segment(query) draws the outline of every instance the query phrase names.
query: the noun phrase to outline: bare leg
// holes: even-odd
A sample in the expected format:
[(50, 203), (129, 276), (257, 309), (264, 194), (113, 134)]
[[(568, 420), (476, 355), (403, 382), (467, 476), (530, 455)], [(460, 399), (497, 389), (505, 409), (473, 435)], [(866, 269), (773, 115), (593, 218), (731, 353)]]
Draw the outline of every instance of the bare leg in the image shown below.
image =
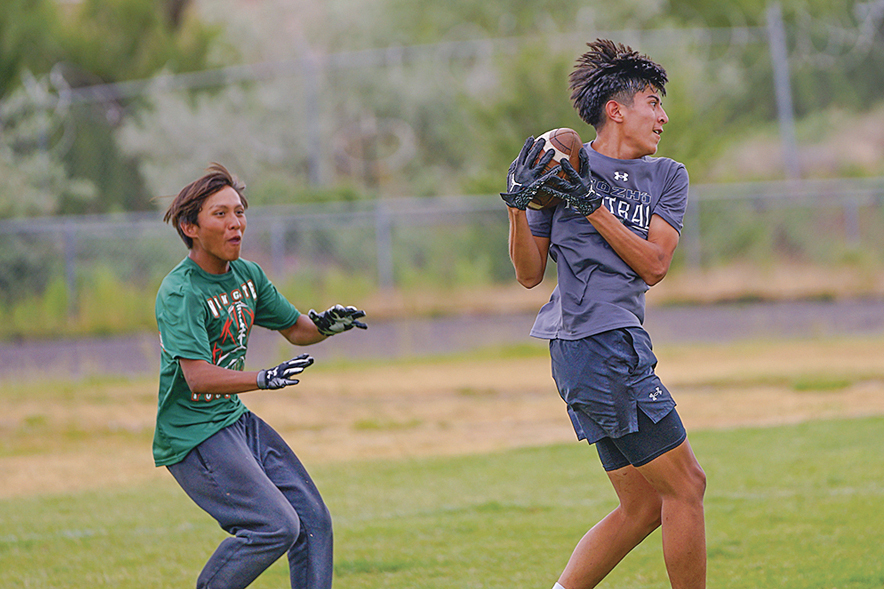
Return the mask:
[(687, 440), (678, 447), (639, 469), (641, 473), (659, 493), (663, 500), (662, 515), (662, 533), (663, 551), (671, 586), (675, 589), (706, 589), (706, 547), (703, 499), (706, 483), (705, 475), (697, 461)]
[(592, 589), (636, 546), (655, 529), (662, 525), (664, 559), (673, 589), (704, 589), (706, 582), (706, 558), (703, 496), (705, 489), (705, 476), (692, 452), (690, 444), (686, 441), (679, 446), (648, 464), (638, 468), (630, 466), (607, 473), (620, 500), (620, 505), (593, 528), (580, 540), (558, 582), (566, 589)]
[(662, 501), (658, 493), (634, 467), (628, 466), (608, 473), (620, 502), (619, 506), (585, 534), (576, 547), (558, 582), (567, 589), (589, 589), (596, 586), (630, 551), (660, 525), (661, 519)]

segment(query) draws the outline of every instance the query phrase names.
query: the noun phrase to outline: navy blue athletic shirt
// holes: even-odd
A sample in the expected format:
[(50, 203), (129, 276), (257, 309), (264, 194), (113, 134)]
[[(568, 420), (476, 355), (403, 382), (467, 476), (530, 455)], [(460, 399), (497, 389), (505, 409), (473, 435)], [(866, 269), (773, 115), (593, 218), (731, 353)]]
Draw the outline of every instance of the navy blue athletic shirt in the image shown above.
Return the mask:
[[(549, 256), (557, 265), (557, 284), (548, 302), (540, 309), (531, 332), (532, 336), (543, 339), (563, 339), (574, 340), (617, 328), (643, 325), (646, 293), (649, 287), (614, 251), (584, 216), (561, 203), (557, 207), (540, 210), (527, 209), (527, 218), (533, 235), (550, 238)], [(681, 233), (688, 196), (689, 180), (685, 166), (669, 158), (651, 157), (629, 160), (614, 159), (598, 153), (589, 144), (585, 144), (596, 191), (603, 195), (603, 205), (636, 234), (647, 239), (651, 215), (658, 215)]]

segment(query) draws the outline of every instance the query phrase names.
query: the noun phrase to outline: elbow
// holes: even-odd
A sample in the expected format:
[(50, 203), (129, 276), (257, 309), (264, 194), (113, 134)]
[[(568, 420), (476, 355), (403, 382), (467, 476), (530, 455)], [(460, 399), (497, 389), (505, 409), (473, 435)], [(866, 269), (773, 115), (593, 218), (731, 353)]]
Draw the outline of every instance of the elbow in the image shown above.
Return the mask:
[(647, 283), (649, 287), (657, 284), (663, 280), (667, 274), (669, 268), (668, 264), (662, 264), (655, 265), (645, 270), (642, 274), (642, 279)]
[(541, 283), (545, 277), (546, 265), (542, 259), (540, 264), (514, 264), (515, 276), (518, 283), (526, 289), (532, 289)]
[(531, 289), (535, 287), (541, 283), (543, 279), (542, 275), (538, 276), (530, 276), (532, 277), (517, 276), (517, 280), (523, 287), (527, 289)]
[(663, 279), (665, 275), (660, 275), (662, 276), (653, 276), (645, 277), (644, 279), (648, 286), (652, 287), (659, 283)]
[(197, 394), (210, 393), (209, 386), (208, 382), (204, 379), (196, 377), (189, 378), (185, 377), (185, 380), (189, 389), (193, 394)]
[(183, 376), (189, 390), (194, 394), (214, 393), (212, 389), (213, 379), (207, 362), (201, 361), (199, 362), (190, 362), (181, 364)]

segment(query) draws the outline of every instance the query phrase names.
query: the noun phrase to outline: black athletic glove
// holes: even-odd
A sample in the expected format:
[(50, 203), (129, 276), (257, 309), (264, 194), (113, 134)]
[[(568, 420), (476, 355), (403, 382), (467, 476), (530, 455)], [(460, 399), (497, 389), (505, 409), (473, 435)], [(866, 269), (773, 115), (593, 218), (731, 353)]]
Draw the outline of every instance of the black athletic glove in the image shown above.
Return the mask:
[(314, 359), (307, 354), (302, 354), (273, 368), (261, 370), (258, 374), (257, 379), (257, 384), (259, 389), (277, 389), (296, 384), (300, 381), (289, 377), (299, 374), (305, 369), (314, 363)]
[(594, 190), (588, 158), (585, 149), (581, 148), (579, 155), (579, 174), (565, 157), (561, 161), (561, 168), (567, 178), (555, 176), (547, 180), (543, 188), (552, 194), (565, 200), (568, 206), (585, 216), (590, 215), (601, 206), (602, 196)]
[(327, 336), (331, 336), (351, 329), (355, 327), (362, 329), (367, 329), (367, 324), (357, 320), (365, 316), (365, 312), (352, 306), (345, 307), (339, 304), (337, 304), (322, 313), (318, 313), (311, 309), (308, 314), (310, 318), (317, 327), (320, 333)]
[(533, 137), (529, 137), (526, 141), (518, 156), (510, 165), (507, 177), (507, 192), (499, 194), (509, 207), (525, 210), (546, 181), (561, 169), (557, 166), (547, 172), (543, 171), (556, 154), (551, 148), (534, 164), (546, 141), (542, 139), (535, 142)]

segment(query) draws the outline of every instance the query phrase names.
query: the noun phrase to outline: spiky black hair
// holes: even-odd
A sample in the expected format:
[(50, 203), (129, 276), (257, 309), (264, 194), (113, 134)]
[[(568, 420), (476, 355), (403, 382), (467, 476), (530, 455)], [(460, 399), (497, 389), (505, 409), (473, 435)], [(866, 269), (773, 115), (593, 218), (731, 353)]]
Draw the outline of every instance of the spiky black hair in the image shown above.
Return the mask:
[(629, 47), (604, 39), (598, 39), (587, 44), (589, 50), (578, 58), (570, 77), (571, 100), (580, 117), (588, 124), (597, 128), (604, 123), (604, 108), (609, 99), (631, 100), (635, 94), (651, 86), (665, 96), (665, 85), (668, 80), (665, 69), (645, 55), (640, 54)]

